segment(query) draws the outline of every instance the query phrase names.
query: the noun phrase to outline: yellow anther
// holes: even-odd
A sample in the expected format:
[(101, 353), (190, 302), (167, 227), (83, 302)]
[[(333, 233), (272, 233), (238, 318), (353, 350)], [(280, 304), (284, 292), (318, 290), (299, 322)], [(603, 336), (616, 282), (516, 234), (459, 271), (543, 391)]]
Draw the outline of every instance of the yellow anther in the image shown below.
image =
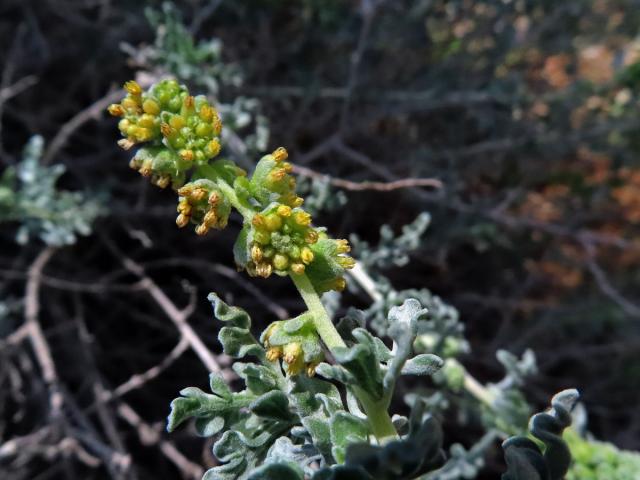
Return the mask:
[(220, 143), (218, 139), (212, 139), (207, 145), (207, 153), (212, 157), (214, 157), (218, 155), (220, 151), (221, 147)]
[(191, 192), (190, 197), (193, 201), (200, 201), (207, 197), (207, 193), (208, 193), (206, 189), (199, 187), (197, 187)]
[(211, 206), (215, 206), (219, 203), (220, 199), (220, 194), (219, 196), (218, 192), (213, 192), (209, 195), (208, 200), (208, 204)]
[(217, 222), (217, 216), (214, 210), (208, 210), (203, 219), (203, 223), (210, 227), (215, 225)]
[(308, 230), (305, 234), (304, 238), (306, 243), (309, 244), (315, 244), (318, 240), (319, 237), (317, 232), (314, 230)]
[(190, 196), (190, 195), (193, 190), (193, 186), (191, 185), (185, 185), (178, 190), (178, 194), (181, 196), (185, 197)]
[(304, 264), (308, 265), (309, 264), (313, 261), (314, 257), (314, 255), (312, 251), (307, 247), (303, 247), (301, 251), (300, 258)]
[(286, 173), (290, 173), (293, 171), (293, 167), (291, 163), (286, 162), (282, 164), (283, 171), (284, 169)]
[(134, 98), (130, 97), (126, 97), (122, 100), (121, 104), (123, 108), (127, 111), (134, 112), (138, 112), (140, 108), (139, 104)]
[(281, 147), (278, 147), (272, 154), (273, 157), (276, 162), (280, 162), (286, 160), (288, 157), (288, 153), (285, 148)]
[(168, 137), (172, 135), (173, 134), (173, 130), (171, 126), (170, 125), (166, 123), (162, 123), (160, 127), (161, 132), (163, 136)]
[(110, 104), (108, 108), (108, 112), (113, 116), (122, 116), (125, 114), (125, 110), (123, 106), (119, 104)]
[(301, 197), (296, 197), (291, 203), (293, 207), (300, 207), (304, 203), (304, 199)]
[(195, 229), (195, 233), (198, 235), (204, 235), (209, 232), (209, 228), (206, 224), (200, 223), (202, 224), (197, 225)]
[(170, 183), (171, 181), (171, 177), (167, 175), (161, 175), (156, 179), (155, 184), (159, 187), (163, 189), (167, 187)]
[(346, 281), (344, 277), (340, 277), (335, 280), (334, 284), (333, 289), (339, 292), (343, 291), (346, 287)]
[(291, 342), (293, 343), (286, 344), (283, 349), (283, 360), (289, 364), (293, 364), (297, 362), (297, 360), (301, 358), (303, 354), (302, 346), (297, 342)]
[(176, 225), (180, 228), (182, 228), (186, 226), (189, 222), (189, 217), (182, 213), (176, 217)]
[(141, 95), (142, 91), (142, 89), (140, 85), (135, 81), (133, 80), (129, 80), (131, 81), (127, 81), (124, 85), (124, 89), (130, 94), (136, 96)]
[(142, 176), (147, 177), (151, 176), (153, 172), (152, 168), (150, 164), (143, 164), (139, 171)]
[(281, 168), (279, 168), (272, 170), (269, 174), (269, 180), (274, 183), (277, 182), (281, 181), (288, 174), (285, 170)]
[(251, 258), (255, 263), (259, 263), (262, 260), (263, 256), (263, 250), (257, 245), (253, 245), (251, 248), (250, 252)]
[(273, 270), (273, 268), (271, 264), (267, 263), (260, 263), (256, 265), (256, 271), (257, 275), (264, 278), (268, 278), (271, 274)]
[(301, 263), (293, 263), (291, 266), (291, 271), (295, 274), (300, 275), (304, 273), (305, 271), (305, 265)]
[(147, 99), (143, 102), (142, 107), (143, 111), (148, 114), (154, 115), (154, 116), (159, 114), (161, 110), (159, 105), (155, 100), (151, 99)]
[(293, 213), (293, 218), (295, 222), (299, 225), (304, 226), (309, 226), (311, 222), (311, 216), (308, 212), (302, 211), (297, 211)]
[(128, 139), (122, 139), (118, 140), (117, 144), (123, 149), (125, 150), (129, 150), (131, 148), (135, 145), (135, 142), (130, 139), (126, 138)]
[(254, 227), (261, 228), (265, 226), (265, 223), (264, 216), (260, 214), (255, 214), (252, 219), (252, 224)]
[(351, 249), (350, 245), (346, 239), (340, 239), (336, 240), (336, 251), (339, 253), (348, 253)]
[(319, 365), (316, 363), (311, 363), (307, 365), (306, 369), (306, 373), (308, 377), (312, 377), (315, 376), (316, 372), (316, 367)]
[(189, 162), (193, 161), (194, 156), (194, 152), (192, 150), (188, 149), (184, 149), (179, 152), (179, 156), (184, 160)]
[(184, 99), (184, 101), (183, 102), (185, 107), (189, 109), (193, 107), (194, 105), (194, 97), (190, 95), (187, 95)]
[(213, 118), (213, 110), (211, 106), (207, 105), (203, 105), (200, 109), (199, 113), (199, 117), (204, 121), (210, 122)]
[(352, 257), (346, 256), (339, 256), (335, 258), (337, 259), (336, 260), (339, 265), (345, 269), (350, 269), (354, 267), (356, 262), (355, 261)]
[(220, 118), (216, 110), (213, 110), (213, 118), (212, 123), (213, 131), (215, 135), (220, 135), (222, 128), (222, 123)]
[(266, 354), (266, 358), (267, 360), (272, 362), (278, 360), (282, 355), (282, 348), (280, 347), (272, 347), (267, 350)]

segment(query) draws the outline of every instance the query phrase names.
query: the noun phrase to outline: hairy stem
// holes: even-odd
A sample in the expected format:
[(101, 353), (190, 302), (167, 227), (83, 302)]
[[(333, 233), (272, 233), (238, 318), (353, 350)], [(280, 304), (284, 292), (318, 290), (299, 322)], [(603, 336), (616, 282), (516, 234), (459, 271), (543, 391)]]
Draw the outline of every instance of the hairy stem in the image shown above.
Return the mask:
[[(339, 347), (346, 347), (345, 343), (333, 324), (316, 291), (306, 274), (299, 275), (291, 274), (290, 276), (299, 291), (313, 318), (314, 325), (323, 342), (331, 351)], [(373, 433), (380, 443), (389, 440), (399, 438), (387, 410), (388, 402), (384, 400), (376, 402), (365, 392), (354, 387), (353, 391), (360, 402), (366, 414)]]

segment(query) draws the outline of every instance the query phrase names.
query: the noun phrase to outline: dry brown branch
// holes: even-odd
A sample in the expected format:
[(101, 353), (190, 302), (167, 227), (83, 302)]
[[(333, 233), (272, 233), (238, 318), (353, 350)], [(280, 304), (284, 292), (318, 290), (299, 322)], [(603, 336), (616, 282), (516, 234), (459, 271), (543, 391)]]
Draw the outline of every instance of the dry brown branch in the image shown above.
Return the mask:
[(120, 402), (117, 409), (119, 416), (136, 429), (140, 442), (144, 445), (157, 445), (161, 451), (182, 473), (185, 478), (192, 478), (196, 480), (200, 480), (204, 472), (200, 466), (191, 462), (170, 442), (161, 438), (161, 434), (157, 430), (146, 424), (132, 407), (125, 403)]
[(25, 323), (37, 361), (41, 369), (43, 378), (49, 388), (51, 413), (54, 417), (60, 410), (63, 400), (62, 396), (58, 389), (58, 377), (51, 352), (39, 322), (39, 312), (40, 308), (39, 297), (42, 270), (57, 250), (53, 247), (48, 247), (39, 254), (29, 269), (25, 297)]
[(439, 179), (423, 178), (408, 178), (387, 182), (368, 181), (356, 182), (330, 176), (299, 165), (294, 165), (294, 172), (306, 177), (324, 179), (332, 185), (346, 190), (355, 191), (375, 190), (378, 191), (391, 191), (406, 188), (428, 187), (435, 188), (442, 188), (442, 183)]

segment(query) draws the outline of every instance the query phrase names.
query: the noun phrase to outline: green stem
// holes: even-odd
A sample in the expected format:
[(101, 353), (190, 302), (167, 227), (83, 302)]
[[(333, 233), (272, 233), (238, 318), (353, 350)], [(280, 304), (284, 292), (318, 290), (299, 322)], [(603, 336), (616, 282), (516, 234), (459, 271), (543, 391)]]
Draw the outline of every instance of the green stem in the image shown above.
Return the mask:
[(290, 276), (299, 291), (313, 318), (314, 325), (318, 333), (325, 344), (330, 350), (340, 347), (347, 347), (342, 338), (334, 326), (315, 289), (308, 278), (305, 274), (297, 275), (292, 273)]
[[(345, 343), (333, 324), (326, 310), (321, 302), (320, 297), (308, 278), (305, 274), (297, 275), (292, 273), (290, 276), (299, 291), (313, 318), (314, 325), (323, 342), (331, 351), (339, 347), (346, 347)], [(398, 438), (397, 432), (387, 411), (388, 403), (385, 399), (376, 402), (364, 391), (356, 387), (352, 389), (360, 402), (366, 414), (373, 433), (380, 443)]]
[[(339, 347), (346, 347), (345, 343), (333, 324), (317, 292), (306, 275), (290, 274), (292, 280), (299, 291), (313, 318), (314, 325), (320, 337), (329, 350), (332, 351)], [(359, 389), (353, 389), (356, 396), (360, 402), (368, 418), (373, 433), (381, 444), (387, 440), (398, 439), (398, 434), (387, 411), (388, 401), (384, 399), (376, 402), (365, 392)], [(217, 179), (216, 183), (232, 204), (247, 221), (251, 221), (255, 213), (251, 207), (243, 204), (238, 197), (233, 187), (221, 179)]]

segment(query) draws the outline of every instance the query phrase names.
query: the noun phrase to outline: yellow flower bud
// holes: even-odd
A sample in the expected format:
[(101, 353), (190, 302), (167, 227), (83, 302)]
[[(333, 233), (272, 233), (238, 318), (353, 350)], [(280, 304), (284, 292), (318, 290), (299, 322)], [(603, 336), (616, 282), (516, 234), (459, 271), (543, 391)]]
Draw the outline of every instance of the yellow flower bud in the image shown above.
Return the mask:
[(262, 277), (264, 278), (268, 278), (271, 274), (273, 270), (273, 268), (271, 264), (267, 263), (260, 263), (256, 265), (256, 271), (257, 275)]
[(169, 125), (174, 129), (178, 131), (185, 125), (185, 122), (183, 117), (178, 115), (173, 115), (169, 121)]
[(255, 263), (257, 263), (261, 261), (263, 257), (263, 252), (261, 248), (257, 245), (254, 244), (251, 248), (250, 252), (251, 258)]
[(337, 263), (341, 266), (346, 269), (350, 269), (354, 267), (355, 265), (355, 261), (352, 257), (346, 256), (338, 256), (336, 259)]
[(314, 259), (314, 255), (312, 251), (307, 247), (303, 247), (301, 251), (301, 253), (300, 257), (303, 263), (307, 265), (311, 263)]
[(336, 241), (336, 247), (337, 245), (336, 251), (339, 253), (346, 253), (350, 251), (351, 249), (350, 245), (346, 239), (339, 239), (337, 240)]
[(181, 212), (176, 219), (176, 225), (180, 228), (182, 228), (186, 226), (189, 222), (189, 217)]
[(218, 139), (213, 139), (207, 144), (206, 148), (207, 152), (210, 157), (214, 157), (218, 155), (220, 151), (221, 147), (220, 143)]
[(282, 226), (282, 220), (279, 215), (275, 213), (271, 213), (264, 217), (264, 223), (266, 228), (271, 231), (275, 231), (279, 230)]
[(217, 221), (217, 216), (214, 210), (209, 210), (205, 215), (203, 221), (203, 223), (210, 227), (215, 225)]
[(191, 192), (190, 197), (194, 201), (198, 202), (206, 198), (207, 194), (207, 190), (203, 188), (199, 187), (197, 187)]
[(194, 152), (188, 149), (184, 149), (179, 152), (179, 156), (184, 160), (189, 162), (193, 161), (194, 156)]
[(161, 132), (163, 136), (167, 137), (171, 136), (174, 132), (174, 131), (170, 125), (166, 123), (162, 123), (160, 127)]
[(136, 96), (141, 95), (142, 91), (142, 89), (140, 85), (135, 81), (133, 80), (129, 80), (131, 81), (127, 81), (124, 85), (124, 89), (130, 94)]
[(214, 116), (212, 121), (213, 133), (216, 135), (220, 135), (222, 128), (222, 123), (218, 114), (214, 109)]
[(108, 108), (108, 112), (113, 116), (122, 116), (125, 114), (125, 110), (123, 106), (119, 104), (110, 104)]
[(302, 211), (298, 211), (294, 212), (293, 217), (294, 221), (299, 225), (304, 226), (309, 226), (311, 222), (311, 216), (308, 212)]
[(279, 253), (274, 255), (273, 260), (273, 265), (275, 269), (280, 271), (284, 271), (288, 268), (289, 261), (286, 255), (280, 254)]
[(292, 212), (291, 207), (284, 205), (279, 205), (276, 211), (278, 215), (285, 218), (290, 216)]
[(305, 234), (304, 238), (306, 243), (309, 244), (315, 244), (318, 240), (319, 237), (317, 232), (314, 230), (308, 230)]
[(159, 114), (161, 110), (159, 105), (155, 100), (151, 99), (147, 99), (143, 102), (142, 107), (143, 111), (148, 114), (154, 115), (154, 116)]
[(139, 110), (140, 105), (139, 104), (134, 98), (130, 97), (126, 97), (122, 100), (121, 104), (124, 109), (128, 111), (134, 112), (138, 112)]
[(214, 113), (212, 107), (208, 105), (203, 105), (200, 110), (199, 113), (199, 117), (204, 121), (210, 122), (213, 118)]
[(149, 114), (143, 114), (138, 121), (138, 125), (142, 127), (149, 128), (154, 127), (156, 121), (155, 117)]
[(291, 342), (293, 343), (286, 344), (283, 349), (283, 358), (286, 363), (291, 364), (295, 363), (298, 359), (302, 357), (303, 351), (301, 345), (297, 342)]
[(266, 354), (266, 358), (267, 360), (272, 362), (278, 360), (282, 355), (282, 348), (280, 347), (272, 347), (267, 350)]
[(195, 233), (198, 235), (204, 235), (209, 232), (209, 228), (206, 224), (200, 223), (202, 224), (197, 225), (195, 229)]
[(288, 153), (285, 148), (281, 147), (277, 148), (272, 154), (273, 157), (276, 162), (280, 162), (286, 160), (288, 157)]
[(301, 263), (293, 263), (291, 266), (291, 271), (295, 274), (300, 275), (304, 273), (305, 271), (305, 265)]
[(171, 181), (171, 177), (167, 175), (161, 175), (156, 178), (154, 183), (160, 188), (163, 189), (167, 187), (170, 183)]

